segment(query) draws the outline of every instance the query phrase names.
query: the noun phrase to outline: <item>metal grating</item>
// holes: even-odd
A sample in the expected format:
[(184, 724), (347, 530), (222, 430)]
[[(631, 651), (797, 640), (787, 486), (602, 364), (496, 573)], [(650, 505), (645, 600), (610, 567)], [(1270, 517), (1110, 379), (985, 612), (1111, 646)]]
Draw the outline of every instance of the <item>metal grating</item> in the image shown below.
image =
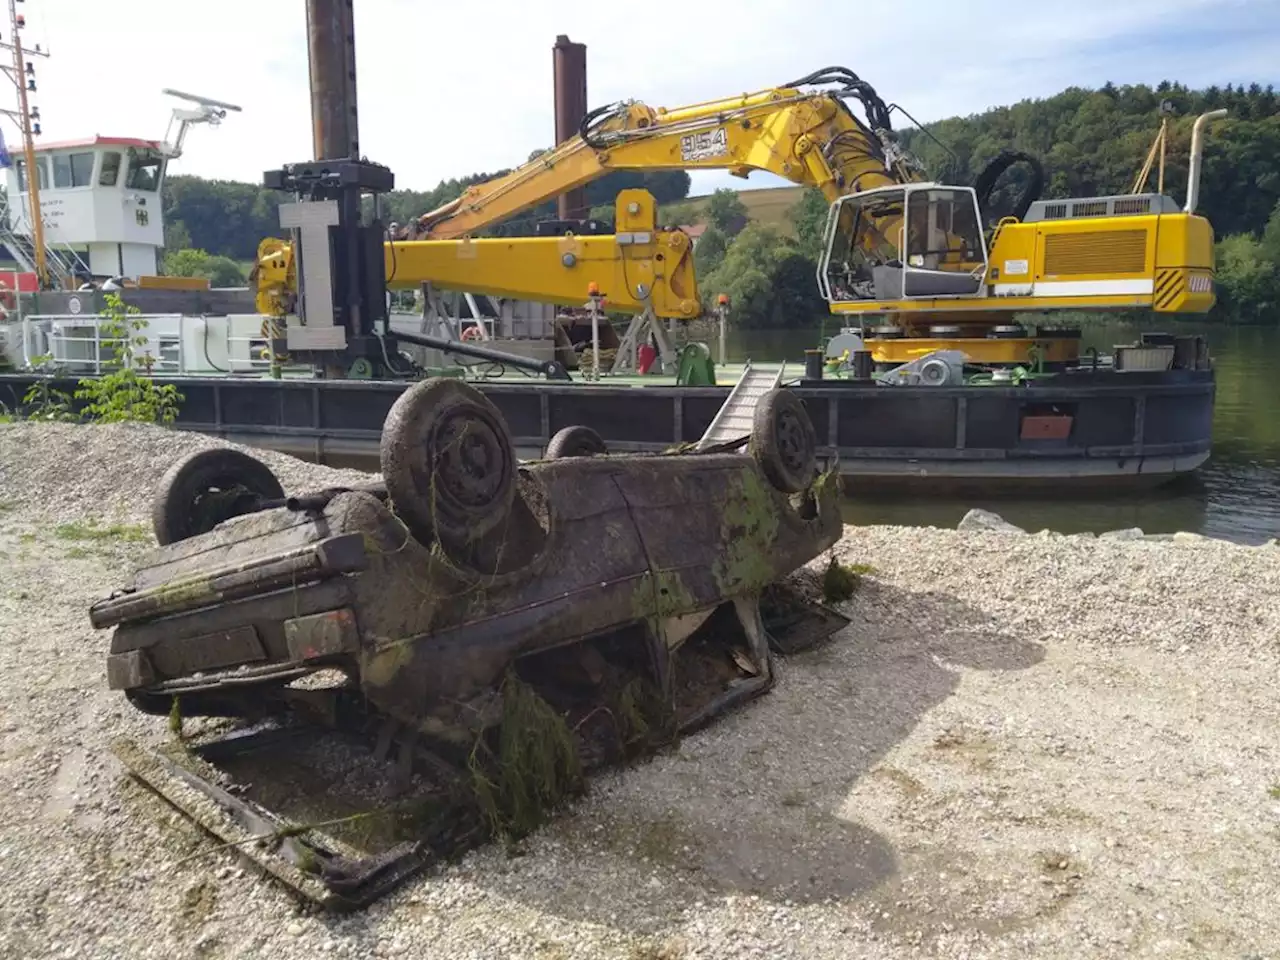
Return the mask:
[(1180, 212), (1177, 204), (1169, 197), (1158, 194), (1141, 194), (1137, 195), (1122, 195), (1062, 200), (1040, 200), (1033, 203), (1025, 217), (1024, 222), (1098, 217), (1103, 216), (1124, 216), (1170, 214)]
[(752, 367), (749, 360), (738, 382), (730, 392), (720, 409), (696, 445), (699, 450), (737, 438), (752, 434), (755, 411), (759, 401), (781, 383), (783, 368), (776, 370)]
[(1072, 204), (1072, 217), (1085, 217), (1104, 216), (1108, 214), (1109, 210), (1107, 201), (1081, 201)]
[(1128, 230), (1124, 231), (1093, 231), (1069, 234), (1051, 234), (1044, 238), (1045, 253), (1043, 275), (1048, 276), (1074, 276), (1092, 274), (1142, 273), (1146, 264), (1146, 230)]
[(1115, 214), (1121, 215), (1147, 214), (1151, 209), (1151, 197), (1134, 197), (1114, 201), (1113, 209)]

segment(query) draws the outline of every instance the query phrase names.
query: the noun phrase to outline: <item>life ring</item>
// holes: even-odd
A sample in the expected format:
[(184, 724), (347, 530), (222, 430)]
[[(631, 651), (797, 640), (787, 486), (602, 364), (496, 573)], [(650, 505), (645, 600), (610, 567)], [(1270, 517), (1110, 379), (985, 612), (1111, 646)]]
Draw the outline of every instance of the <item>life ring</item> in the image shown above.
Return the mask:
[(474, 325), (469, 327), (468, 327), (462, 332), (461, 339), (463, 341), (471, 341), (481, 339), (481, 332), (478, 325)]
[(0, 304), (6, 312), (14, 310), (16, 306), (16, 300), (14, 290), (5, 282), (0, 280)]

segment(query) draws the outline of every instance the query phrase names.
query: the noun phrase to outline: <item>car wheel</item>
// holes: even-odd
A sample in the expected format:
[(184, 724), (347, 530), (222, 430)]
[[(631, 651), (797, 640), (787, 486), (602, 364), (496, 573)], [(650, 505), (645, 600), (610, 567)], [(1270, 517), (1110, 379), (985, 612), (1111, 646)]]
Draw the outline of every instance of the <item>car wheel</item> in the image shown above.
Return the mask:
[(771, 391), (760, 399), (754, 414), (753, 429), (747, 448), (773, 486), (786, 493), (799, 493), (808, 488), (816, 473), (816, 434), (810, 418), (802, 402), (790, 391), (778, 388)]
[(266, 464), (237, 450), (215, 447), (192, 454), (172, 465), (161, 480), (151, 511), (153, 531), (159, 544), (163, 546), (208, 532), (224, 521), (259, 509), (263, 502), (284, 499), (284, 492), (278, 479)]
[(608, 450), (604, 442), (597, 432), (586, 426), (570, 426), (560, 430), (551, 439), (544, 454), (544, 459), (556, 459), (568, 457), (582, 457), (608, 454)]
[(498, 408), (477, 389), (458, 379), (440, 378), (417, 382), (400, 395), (386, 418), (381, 442), (381, 466), (393, 510), (422, 544), (441, 538), (457, 543), (479, 538), (505, 520), (515, 495), (516, 456), (509, 429)]

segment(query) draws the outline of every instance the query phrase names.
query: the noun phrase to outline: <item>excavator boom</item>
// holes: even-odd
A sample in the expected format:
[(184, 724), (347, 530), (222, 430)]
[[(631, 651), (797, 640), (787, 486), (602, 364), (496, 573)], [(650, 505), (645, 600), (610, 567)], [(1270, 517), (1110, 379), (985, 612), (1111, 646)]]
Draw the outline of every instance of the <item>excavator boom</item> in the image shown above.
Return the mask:
[[(859, 190), (923, 179), (923, 171), (894, 141), (887, 108), (869, 85), (844, 68), (828, 68), (781, 87), (670, 109), (628, 101), (593, 111), (583, 120), (579, 134), (503, 176), (470, 187), (458, 198), (424, 215), (404, 229), (404, 238), (448, 239), (472, 235), (568, 191), (618, 170), (689, 170), (722, 169), (744, 178), (752, 171), (768, 171), (793, 182), (819, 188), (830, 201)], [(858, 120), (846, 100), (859, 99), (867, 111), (868, 123)], [(834, 89), (808, 93), (802, 87), (816, 84), (839, 85)]]

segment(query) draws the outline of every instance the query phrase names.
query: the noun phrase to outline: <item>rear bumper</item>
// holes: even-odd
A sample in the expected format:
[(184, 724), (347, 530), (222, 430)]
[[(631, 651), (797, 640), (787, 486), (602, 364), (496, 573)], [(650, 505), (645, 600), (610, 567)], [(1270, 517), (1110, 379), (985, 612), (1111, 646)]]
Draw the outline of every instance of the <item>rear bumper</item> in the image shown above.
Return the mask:
[(361, 534), (334, 536), (286, 551), (278, 551), (103, 600), (90, 610), (94, 627), (117, 627), (107, 662), (108, 688), (115, 690), (173, 693), (284, 682), (359, 650), (360, 634), (354, 607), (355, 593), (351, 575), (367, 567), (367, 557)]

